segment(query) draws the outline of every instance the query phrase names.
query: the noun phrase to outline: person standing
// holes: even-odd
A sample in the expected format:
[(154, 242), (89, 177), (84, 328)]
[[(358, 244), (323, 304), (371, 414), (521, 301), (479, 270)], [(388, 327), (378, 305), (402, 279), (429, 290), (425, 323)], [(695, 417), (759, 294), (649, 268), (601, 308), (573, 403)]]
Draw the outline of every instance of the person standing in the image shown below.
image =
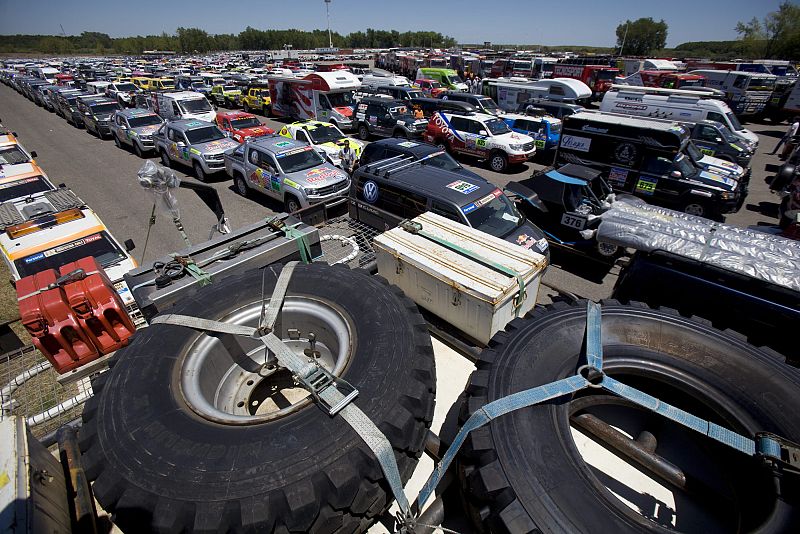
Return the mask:
[(467, 87), (467, 92), (472, 94), (473, 90), (473, 85), (472, 87), (473, 82), (469, 75), (467, 75), (465, 81), (465, 83)]
[(343, 146), (339, 153), (339, 155), (341, 162), (341, 166), (348, 174), (352, 174), (354, 170), (355, 160), (355, 151), (350, 148), (349, 140), (345, 139), (343, 142)]
[(769, 154), (772, 155), (776, 154), (779, 148), (784, 144), (788, 142), (798, 133), (798, 129), (800, 129), (800, 118), (795, 117), (790, 125), (787, 131), (775, 147)]

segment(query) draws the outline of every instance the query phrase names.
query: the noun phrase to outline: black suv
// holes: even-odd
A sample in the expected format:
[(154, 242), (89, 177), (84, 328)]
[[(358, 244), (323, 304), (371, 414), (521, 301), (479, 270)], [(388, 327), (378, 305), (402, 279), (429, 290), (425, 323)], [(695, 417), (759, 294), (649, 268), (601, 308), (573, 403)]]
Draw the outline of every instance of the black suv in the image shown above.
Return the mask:
[(390, 96), (394, 99), (404, 102), (407, 104), (414, 98), (424, 97), (422, 91), (417, 88), (413, 87), (386, 85), (382, 85), (377, 87), (375, 91), (380, 94), (385, 94)]
[(444, 100), (436, 98), (419, 97), (411, 100), (408, 105), (415, 111), (419, 111), (424, 118), (428, 119), (439, 111), (459, 112), (463, 114), (475, 113), (478, 110), (470, 103), (453, 100)]
[(355, 119), (355, 127), (361, 140), (368, 140), (371, 135), (383, 137), (404, 137), (408, 139), (419, 138), (426, 132), (428, 121), (424, 119), (416, 119), (405, 103), (392, 99), (376, 97), (366, 97), (361, 99), (356, 110)]
[(576, 104), (553, 101), (542, 98), (533, 98), (519, 105), (517, 112), (525, 114), (528, 108), (533, 108), (534, 115), (536, 108), (543, 109), (547, 115), (560, 119), (584, 111), (584, 107)]
[(392, 228), (402, 221), (429, 211), (545, 255), (549, 264), (549, 246), (543, 231), (528, 221), (517, 209), (514, 203), (495, 185), (477, 176), (467, 176), (440, 168), (427, 166), (411, 157), (398, 157), (361, 166), (353, 174), (349, 196), (349, 217), (381, 230)]
[(400, 158), (406, 159), (411, 158), (412, 161), (419, 161), (427, 168), (438, 168), (457, 173), (465, 177), (482, 179), (479, 175), (463, 167), (450, 155), (439, 147), (425, 142), (396, 139), (383, 139), (378, 141), (371, 143), (364, 148), (359, 159), (359, 166), (367, 165), (382, 160), (387, 160), (387, 165)]

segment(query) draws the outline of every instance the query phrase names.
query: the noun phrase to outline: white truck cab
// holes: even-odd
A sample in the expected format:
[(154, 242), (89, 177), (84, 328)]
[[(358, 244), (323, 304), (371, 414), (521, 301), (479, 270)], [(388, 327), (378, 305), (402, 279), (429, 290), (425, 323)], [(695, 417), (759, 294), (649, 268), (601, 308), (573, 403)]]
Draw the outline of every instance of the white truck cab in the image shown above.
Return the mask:
[(214, 122), (216, 115), (211, 105), (208, 100), (203, 94), (192, 91), (181, 91), (177, 92), (152, 93), (151, 108), (163, 118), (167, 120), (198, 120), (210, 122)]

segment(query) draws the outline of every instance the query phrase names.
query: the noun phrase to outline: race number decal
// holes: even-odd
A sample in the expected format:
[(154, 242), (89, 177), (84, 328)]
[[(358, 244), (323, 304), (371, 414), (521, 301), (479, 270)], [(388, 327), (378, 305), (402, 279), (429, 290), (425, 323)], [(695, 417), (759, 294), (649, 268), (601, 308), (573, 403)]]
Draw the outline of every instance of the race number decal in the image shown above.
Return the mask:
[(579, 230), (583, 230), (585, 227), (587, 221), (586, 218), (565, 213), (562, 215), (561, 222), (562, 225)]
[(657, 179), (653, 178), (640, 178), (635, 188), (635, 192), (640, 193), (646, 195), (651, 195), (655, 192), (657, 183)]

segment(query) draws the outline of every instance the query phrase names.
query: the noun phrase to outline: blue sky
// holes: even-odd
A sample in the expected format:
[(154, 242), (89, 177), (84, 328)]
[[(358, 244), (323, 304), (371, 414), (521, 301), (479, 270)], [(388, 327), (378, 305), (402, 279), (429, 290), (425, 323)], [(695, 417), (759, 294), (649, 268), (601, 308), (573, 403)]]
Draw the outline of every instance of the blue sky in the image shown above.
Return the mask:
[[(460, 42), (533, 43), (549, 45), (570, 44), (593, 46), (611, 46), (615, 43), (614, 30), (621, 21), (642, 17), (662, 18), (669, 24), (668, 47), (687, 41), (734, 39), (736, 21), (746, 21), (777, 9), (781, 0), (552, 0), (545, 2), (529, 0), (462, 1), (434, 0), (333, 0), (331, 7), (331, 28), (342, 33), (365, 29), (434, 30), (454, 37)], [(33, 33), (59, 34), (61, 23), (67, 34), (78, 34), (83, 31), (97, 31), (119, 36), (171, 33), (178, 27), (199, 27), (211, 33), (237, 33), (249, 25), (260, 29), (311, 28), (326, 28), (324, 0), (125, 0), (0, 0), (0, 34)]]

